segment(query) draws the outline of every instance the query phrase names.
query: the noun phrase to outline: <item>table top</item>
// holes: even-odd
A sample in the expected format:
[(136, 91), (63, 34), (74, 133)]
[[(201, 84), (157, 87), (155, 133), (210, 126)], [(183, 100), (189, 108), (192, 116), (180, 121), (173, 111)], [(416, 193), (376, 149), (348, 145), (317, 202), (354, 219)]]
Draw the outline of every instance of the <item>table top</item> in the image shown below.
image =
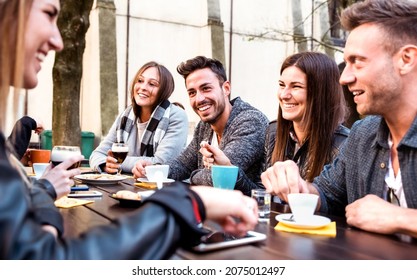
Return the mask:
[[(209, 252), (200, 253), (179, 248), (173, 258), (177, 259), (220, 260), (224, 259), (233, 260), (242, 260), (257, 259), (268, 260), (272, 259), (295, 260), (345, 260), (388, 259), (392, 260), (411, 259), (417, 259), (417, 239), (405, 240), (396, 236), (376, 234), (349, 227), (343, 218), (337, 217), (329, 217), (332, 221), (336, 221), (337, 231), (336, 237), (328, 237), (308, 234), (292, 233), (274, 230), (276, 223), (275, 216), (289, 210), (284, 206), (273, 203), (271, 207), (271, 216), (268, 222), (259, 223), (254, 230), (267, 235), (267, 239), (262, 242)], [(98, 190), (103, 193), (103, 197), (95, 199), (93, 203), (68, 209), (59, 209), (64, 219), (65, 237), (74, 237), (94, 226), (108, 224), (118, 217), (125, 214), (136, 210), (137, 208), (121, 207), (118, 201), (110, 197), (111, 194), (124, 189), (134, 191), (146, 190), (133, 185), (134, 179), (128, 179), (112, 185), (90, 185), (90, 190)], [(164, 187), (174, 187), (182, 182), (164, 184)]]

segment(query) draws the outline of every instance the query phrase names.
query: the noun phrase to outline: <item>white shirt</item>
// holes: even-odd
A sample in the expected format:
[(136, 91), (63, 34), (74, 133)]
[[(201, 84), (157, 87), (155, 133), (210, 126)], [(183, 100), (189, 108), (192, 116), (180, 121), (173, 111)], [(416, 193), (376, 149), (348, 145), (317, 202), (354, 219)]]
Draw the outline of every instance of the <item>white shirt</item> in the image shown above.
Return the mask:
[(217, 135), (214, 131), (213, 134), (211, 142), (211, 146), (217, 147), (218, 148), (219, 146)]
[[(394, 192), (398, 199), (401, 207), (407, 208), (407, 205), (403, 188), (401, 176), (401, 170), (399, 169), (396, 177), (394, 174), (394, 172), (392, 164), (391, 153), (390, 153), (388, 169), (385, 178), (384, 196), (387, 198), (388, 192), (388, 188), (390, 188), (394, 190)], [(389, 134), (388, 142), (390, 149), (392, 148), (393, 144), (391, 138)]]
[(149, 121), (141, 123), (138, 119), (137, 124), (138, 136), (137, 134), (138, 143), (141, 143), (142, 139), (142, 137), (146, 128), (146, 125), (147, 127)]

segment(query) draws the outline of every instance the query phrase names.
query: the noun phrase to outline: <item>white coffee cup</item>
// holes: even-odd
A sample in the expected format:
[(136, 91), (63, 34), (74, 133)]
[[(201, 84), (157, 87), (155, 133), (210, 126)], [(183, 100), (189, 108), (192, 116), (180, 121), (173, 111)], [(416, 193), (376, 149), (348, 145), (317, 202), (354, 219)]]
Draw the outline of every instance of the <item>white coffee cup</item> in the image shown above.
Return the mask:
[(50, 164), (51, 163), (33, 163), (32, 167), (35, 174), (35, 178), (39, 179), (44, 173), (46, 169)]
[(288, 196), (288, 202), (295, 221), (300, 223), (307, 222), (312, 218), (316, 209), (318, 201), (318, 195), (306, 193), (289, 193)]
[(169, 165), (148, 165), (150, 166), (145, 166), (145, 168), (146, 176), (149, 182), (153, 182), (164, 181), (167, 179), (169, 171)]

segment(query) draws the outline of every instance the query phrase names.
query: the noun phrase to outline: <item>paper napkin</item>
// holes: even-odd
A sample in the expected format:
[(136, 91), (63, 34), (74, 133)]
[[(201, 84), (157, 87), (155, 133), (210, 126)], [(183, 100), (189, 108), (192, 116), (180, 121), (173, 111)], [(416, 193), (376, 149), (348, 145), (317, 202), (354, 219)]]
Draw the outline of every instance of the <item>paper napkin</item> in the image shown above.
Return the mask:
[(321, 235), (331, 237), (335, 237), (336, 235), (336, 221), (335, 223), (334, 221), (329, 224), (321, 228), (315, 229), (309, 229), (295, 228), (287, 226), (282, 223), (278, 223), (275, 227), (274, 229), (276, 230), (288, 232), (299, 233), (310, 234)]
[(59, 208), (71, 208), (77, 206), (83, 205), (94, 202), (95, 201), (81, 199), (69, 198), (65, 196), (55, 201), (55, 206)]
[(147, 189), (151, 189), (152, 190), (157, 189), (157, 184), (152, 182), (153, 183), (145, 182), (135, 182), (134, 184), (135, 186)]

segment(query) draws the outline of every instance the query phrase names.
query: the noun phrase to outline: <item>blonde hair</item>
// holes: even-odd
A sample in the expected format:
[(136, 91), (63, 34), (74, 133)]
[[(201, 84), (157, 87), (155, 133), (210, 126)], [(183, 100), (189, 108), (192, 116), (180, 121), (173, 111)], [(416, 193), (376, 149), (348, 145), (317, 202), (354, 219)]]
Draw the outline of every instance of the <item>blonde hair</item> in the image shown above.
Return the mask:
[[(17, 112), (18, 97), (19, 99), (18, 91), (22, 84), (23, 79), (24, 47), (24, 38), (26, 23), (33, 1), (34, 0), (0, 0), (0, 38), (2, 39), (0, 45), (0, 126), (0, 130), (4, 131), (7, 115), (6, 110), (9, 99), (10, 93), (13, 92), (12, 107), (13, 105), (12, 112)], [(14, 90), (10, 91), (10, 86), (14, 86)]]

